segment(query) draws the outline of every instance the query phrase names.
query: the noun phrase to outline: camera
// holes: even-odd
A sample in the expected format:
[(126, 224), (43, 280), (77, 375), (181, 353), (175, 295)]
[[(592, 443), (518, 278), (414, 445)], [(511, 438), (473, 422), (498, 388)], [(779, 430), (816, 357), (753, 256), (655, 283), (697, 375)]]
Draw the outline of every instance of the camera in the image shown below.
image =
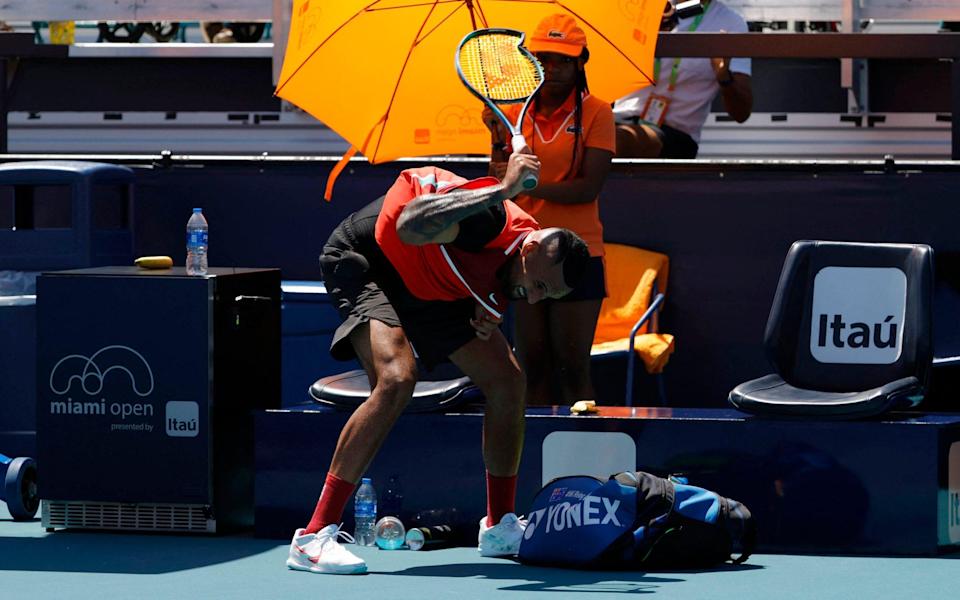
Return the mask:
[(670, 31), (675, 28), (680, 19), (684, 19), (699, 15), (704, 12), (703, 0), (667, 0), (665, 4), (664, 11), (661, 20), (660, 31)]

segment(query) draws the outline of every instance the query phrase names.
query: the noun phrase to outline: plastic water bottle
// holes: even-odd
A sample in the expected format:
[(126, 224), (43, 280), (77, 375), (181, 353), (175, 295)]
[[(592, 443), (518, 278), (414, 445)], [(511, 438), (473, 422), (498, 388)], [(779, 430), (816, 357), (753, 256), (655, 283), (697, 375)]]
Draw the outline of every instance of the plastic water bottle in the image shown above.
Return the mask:
[(201, 276), (206, 275), (208, 270), (208, 224), (200, 208), (194, 208), (186, 228), (187, 253), (186, 260), (186, 271), (188, 275)]
[(354, 537), (357, 544), (365, 546), (373, 546), (376, 542), (377, 495), (370, 478), (362, 478), (360, 486), (355, 495), (355, 524)]

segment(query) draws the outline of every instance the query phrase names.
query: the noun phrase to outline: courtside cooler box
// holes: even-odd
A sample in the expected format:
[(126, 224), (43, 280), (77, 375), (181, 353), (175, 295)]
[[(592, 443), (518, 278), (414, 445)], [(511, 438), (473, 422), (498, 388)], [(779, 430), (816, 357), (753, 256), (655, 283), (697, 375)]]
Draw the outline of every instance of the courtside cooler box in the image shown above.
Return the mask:
[(253, 525), (253, 410), (280, 407), (280, 271), (275, 269), (213, 268), (206, 277), (188, 277), (182, 267), (153, 271), (129, 267), (102, 267), (41, 274), (37, 283), (37, 455), (43, 526), (49, 530), (67, 528), (219, 533)]

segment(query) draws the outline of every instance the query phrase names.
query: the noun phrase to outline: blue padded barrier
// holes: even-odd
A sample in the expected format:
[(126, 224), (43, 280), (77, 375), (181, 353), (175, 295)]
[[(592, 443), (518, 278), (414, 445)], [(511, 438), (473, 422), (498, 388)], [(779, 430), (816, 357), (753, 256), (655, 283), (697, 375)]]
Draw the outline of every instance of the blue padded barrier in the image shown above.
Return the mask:
[(336, 309), (332, 305), (323, 283), (318, 281), (282, 281), (281, 325), (282, 363), (281, 372), (282, 406), (290, 406), (309, 400), (309, 388), (318, 378), (358, 368), (359, 364), (355, 361), (347, 362), (336, 361), (330, 356), (329, 348), (333, 333), (340, 323)]
[[(572, 417), (564, 407), (527, 409), (527, 428), (517, 492), (517, 510), (524, 513), (545, 479), (573, 474), (606, 476), (623, 468), (636, 468), (660, 475), (681, 474), (691, 483), (743, 502), (757, 519), (759, 552), (798, 552), (931, 555), (960, 545), (960, 415), (891, 413), (883, 420), (848, 422), (822, 421), (768, 421), (726, 409), (688, 409), (601, 407), (600, 416)], [(377, 485), (396, 475), (402, 482), (404, 497), (400, 518), (406, 523), (425, 513), (440, 513), (473, 528), (485, 509), (484, 469), (480, 448), (482, 414), (467, 411), (461, 414), (403, 414), (366, 473)], [(259, 412), (256, 416), (256, 534), (285, 540), (310, 517), (346, 415), (314, 404), (304, 408)], [(595, 466), (626, 447), (626, 464)], [(350, 507), (343, 518), (348, 531), (354, 526)]]

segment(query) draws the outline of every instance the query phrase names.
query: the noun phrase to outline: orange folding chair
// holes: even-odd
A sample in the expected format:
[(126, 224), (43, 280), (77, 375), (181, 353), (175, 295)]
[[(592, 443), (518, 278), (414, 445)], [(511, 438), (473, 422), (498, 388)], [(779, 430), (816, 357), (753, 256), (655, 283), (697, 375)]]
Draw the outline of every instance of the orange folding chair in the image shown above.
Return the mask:
[(627, 360), (625, 398), (626, 406), (633, 406), (633, 388), (636, 357), (640, 357), (648, 373), (655, 376), (660, 404), (666, 403), (662, 372), (674, 349), (674, 336), (657, 332), (658, 316), (665, 297), (669, 260), (666, 255), (630, 246), (607, 243), (605, 247), (605, 260), (608, 297), (603, 300), (591, 352), (591, 357), (607, 357), (625, 355)]

